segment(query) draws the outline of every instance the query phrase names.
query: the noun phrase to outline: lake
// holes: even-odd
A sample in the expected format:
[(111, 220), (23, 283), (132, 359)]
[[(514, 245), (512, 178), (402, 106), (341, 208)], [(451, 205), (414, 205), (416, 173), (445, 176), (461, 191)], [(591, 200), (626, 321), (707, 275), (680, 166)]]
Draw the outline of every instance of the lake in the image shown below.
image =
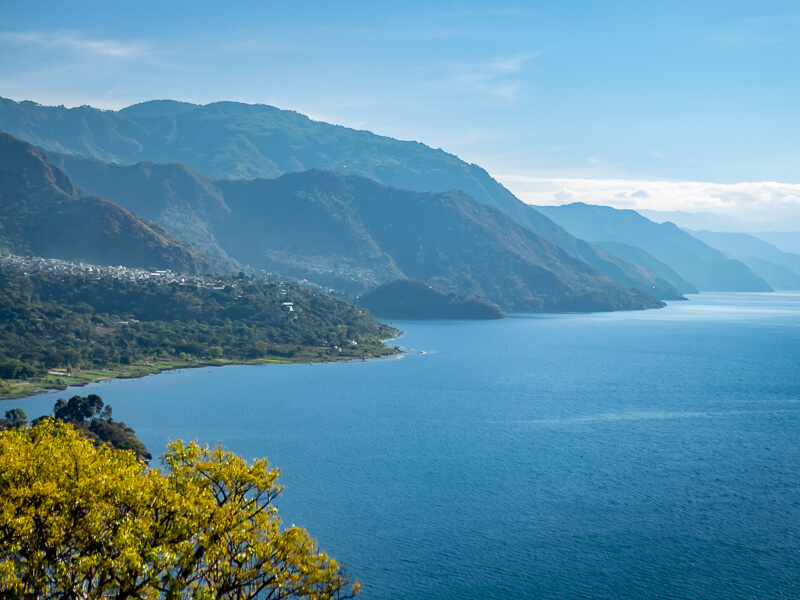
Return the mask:
[(31, 418), (52, 410), (56, 397), (98, 392), (114, 409), (114, 416), (133, 427), (154, 455), (160, 454), (169, 438), (217, 442), (247, 457), (266, 456), (281, 469), (286, 489), (278, 504), (285, 522), (303, 525), (364, 584), (363, 599), (514, 599), (518, 598), (691, 599), (800, 598), (800, 294), (771, 294), (703, 294), (660, 310), (625, 313), (514, 316), (501, 321), (393, 321), (405, 334), (396, 342), (408, 350), (402, 357), (343, 364), (227, 367), (177, 371), (137, 380), (120, 380), (4, 403), (24, 408)]

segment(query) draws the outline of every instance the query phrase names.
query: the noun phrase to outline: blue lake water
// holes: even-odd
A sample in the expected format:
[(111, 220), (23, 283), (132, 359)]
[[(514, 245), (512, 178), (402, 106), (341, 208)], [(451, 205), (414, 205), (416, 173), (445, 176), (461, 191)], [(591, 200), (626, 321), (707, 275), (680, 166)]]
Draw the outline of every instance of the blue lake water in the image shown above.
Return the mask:
[(489, 322), (394, 321), (406, 333), (396, 342), (409, 350), (403, 357), (345, 364), (239, 367), (185, 370), (137, 380), (114, 381), (4, 404), (23, 407), (31, 417), (50, 411), (57, 397), (95, 392), (114, 407), (114, 416), (134, 427), (154, 455), (161, 453), (168, 439), (223, 440), (227, 448), (248, 457), (265, 456), (281, 468), (286, 489), (278, 505), (285, 522), (303, 525), (365, 585), (362, 599), (485, 599), (493, 598), (702, 599), (800, 598), (800, 294), (704, 294), (656, 311), (586, 315), (520, 316)]

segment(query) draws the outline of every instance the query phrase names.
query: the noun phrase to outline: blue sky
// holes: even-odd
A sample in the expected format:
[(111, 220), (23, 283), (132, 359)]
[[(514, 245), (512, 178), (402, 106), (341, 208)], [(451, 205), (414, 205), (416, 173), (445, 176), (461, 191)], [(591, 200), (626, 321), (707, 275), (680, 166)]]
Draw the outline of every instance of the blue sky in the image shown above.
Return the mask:
[[(271, 104), (323, 120), (439, 147), (483, 166), (526, 201), (545, 203), (585, 199), (621, 206), (729, 212), (746, 219), (800, 217), (800, 9), (798, 2), (509, 2), (490, 5), (486, 2), (214, 2), (174, 0), (0, 2), (0, 96), (71, 106), (84, 104), (113, 109), (153, 98), (170, 98), (200, 103), (224, 100)], [(752, 183), (774, 182), (754, 193)]]

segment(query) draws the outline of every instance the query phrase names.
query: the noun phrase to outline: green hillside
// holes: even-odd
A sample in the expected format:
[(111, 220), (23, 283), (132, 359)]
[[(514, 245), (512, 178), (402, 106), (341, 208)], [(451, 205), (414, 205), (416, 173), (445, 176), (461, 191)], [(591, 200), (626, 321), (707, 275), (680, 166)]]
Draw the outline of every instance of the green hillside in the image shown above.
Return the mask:
[(423, 282), (416, 280), (396, 280), (377, 287), (359, 298), (358, 303), (375, 314), (388, 317), (431, 319), (498, 319), (505, 315), (497, 306), (481, 300), (466, 298), (452, 294), (446, 295)]
[(168, 233), (156, 225), (146, 222), (131, 212), (102, 198), (87, 195), (73, 185), (68, 176), (35, 147), (0, 131), (0, 250), (4, 252), (85, 261), (108, 265), (123, 265), (156, 269), (170, 269), (187, 273), (205, 272), (212, 269), (213, 261), (201, 253), (195, 252), (173, 241)]
[[(394, 352), (380, 341), (393, 336), (395, 331), (374, 321), (366, 312), (329, 297), (285, 284), (259, 282), (243, 278), (219, 279), (192, 278), (160, 279), (121, 278), (98, 269), (74, 275), (75, 267), (53, 262), (30, 264), (23, 259), (11, 257), (0, 262), (0, 380), (32, 380), (40, 385), (65, 384), (98, 377), (140, 375), (170, 367), (255, 361), (300, 362), (372, 357)], [(15, 389), (2, 389), (0, 393), (13, 394)]]
[[(151, 218), (212, 251), (216, 249), (240, 263), (316, 283), (357, 295), (388, 281), (411, 278), (425, 281), (447, 293), (484, 298), (509, 310), (612, 310), (661, 306), (654, 297), (616, 285), (594, 269), (513, 221), (504, 213), (480, 203), (459, 192), (435, 194), (396, 189), (365, 178), (320, 171), (289, 174), (273, 180), (211, 182), (179, 165), (140, 164), (124, 167), (60, 157), (83, 182), (130, 209)], [(175, 219), (173, 215), (188, 215), (192, 218)]]
[[(221, 102), (202, 106), (165, 100), (147, 102), (115, 112), (83, 107), (71, 109), (0, 99), (0, 128), (51, 151), (100, 159), (107, 162), (125, 164), (146, 161), (157, 163), (182, 163), (210, 178), (219, 179), (273, 178), (283, 174), (313, 169), (329, 170), (366, 177), (397, 188), (429, 192), (462, 191), (484, 204), (502, 209), (517, 222), (590, 264), (618, 283), (643, 290), (665, 299), (681, 298), (678, 290), (659, 281), (646, 269), (623, 259), (606, 250), (577, 239), (536, 210), (520, 201), (479, 166), (467, 163), (452, 154), (410, 141), (403, 141), (312, 120), (301, 114), (268, 106)], [(80, 185), (93, 189), (89, 183), (82, 181)]]

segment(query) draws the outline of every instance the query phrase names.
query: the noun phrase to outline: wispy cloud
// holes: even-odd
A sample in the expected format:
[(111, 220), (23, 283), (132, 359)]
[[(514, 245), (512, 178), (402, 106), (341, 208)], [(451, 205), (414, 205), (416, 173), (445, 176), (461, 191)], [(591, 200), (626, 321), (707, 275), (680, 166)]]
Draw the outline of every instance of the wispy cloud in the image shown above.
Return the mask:
[(148, 45), (142, 42), (132, 41), (134, 42), (114, 40), (92, 39), (78, 32), (63, 32), (51, 33), (34, 31), (20, 32), (6, 32), (0, 32), (0, 41), (18, 45), (36, 46), (48, 49), (69, 49), (87, 55), (98, 57), (106, 57), (122, 59), (132, 59), (139, 58), (147, 54), (149, 50)]
[(558, 205), (575, 202), (611, 206), (621, 209), (698, 212), (708, 212), (725, 215), (752, 222), (768, 222), (780, 220), (800, 231), (800, 184), (769, 182), (746, 182), (731, 184), (700, 182), (645, 181), (612, 179), (550, 178), (513, 174), (503, 174), (495, 176), (523, 201), (536, 205)]
[(539, 56), (537, 52), (530, 52), (504, 57), (490, 61), (444, 65), (444, 68), (452, 73), (446, 80), (447, 85), (464, 92), (486, 96), (507, 104), (514, 104), (518, 102), (524, 81), (520, 75), (529, 61)]

